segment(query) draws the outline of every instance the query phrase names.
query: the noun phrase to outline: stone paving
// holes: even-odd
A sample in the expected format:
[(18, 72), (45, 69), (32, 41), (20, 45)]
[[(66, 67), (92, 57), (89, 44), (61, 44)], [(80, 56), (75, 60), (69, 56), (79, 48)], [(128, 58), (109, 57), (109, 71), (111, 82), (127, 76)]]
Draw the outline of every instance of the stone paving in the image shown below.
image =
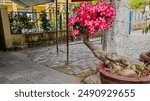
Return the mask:
[(81, 83), (76, 81), (78, 81), (78, 79), (76, 77), (62, 73), (50, 68), (45, 67), (41, 65), (37, 64), (33, 62), (28, 58), (24, 56), (24, 55), (17, 52), (0, 52), (0, 84), (68, 84)]
[[(66, 45), (64, 44), (59, 45), (59, 53), (57, 56), (56, 50), (56, 46), (47, 47), (36, 49), (29, 49), (22, 52), (25, 54), (34, 61), (34, 62), (39, 63), (45, 66), (59, 70), (68, 74), (78, 75), (82, 76), (81, 77), (86, 75), (87, 74), (81, 75), (84, 73), (88, 72), (88, 76), (89, 75), (96, 70), (96, 66), (101, 63), (100, 62), (100, 61), (94, 57), (91, 51), (84, 45), (82, 41), (78, 41), (80, 42), (74, 42), (70, 43), (69, 47), (70, 51), (69, 58), (69, 66), (68, 68), (64, 68), (66, 67)], [(95, 38), (97, 39), (93, 39), (93, 42), (100, 47), (101, 47), (100, 41), (101, 42), (100, 38)]]
[[(66, 66), (66, 44), (60, 44), (59, 47), (59, 53), (57, 56), (56, 50), (56, 46), (53, 46), (38, 48), (27, 49), (22, 51), (16, 52), (10, 53), (12, 52), (0, 52), (0, 83), (45, 83), (76, 83), (81, 83), (80, 78), (82, 79), (94, 73), (95, 73), (96, 68), (101, 62), (93, 56), (92, 52), (84, 45), (82, 41), (77, 41), (79, 42), (71, 42), (69, 46), (70, 48), (70, 53), (69, 58), (70, 62), (69, 66)], [(150, 33), (146, 34), (147, 35), (142, 35), (140, 31), (134, 31), (129, 37), (129, 43), (130, 41), (129, 48), (129, 54), (128, 56), (133, 62), (138, 63), (142, 63), (137, 59), (139, 59), (139, 55), (143, 52), (149, 51), (150, 49)], [(100, 38), (94, 38), (96, 39), (92, 39), (92, 40), (95, 44), (101, 48), (102, 47)], [(78, 76), (78, 78), (75, 77)]]
[(141, 63), (139, 60), (139, 55), (144, 52), (150, 51), (150, 32), (146, 34), (142, 34), (141, 35), (142, 31), (133, 31), (129, 37), (129, 52), (128, 57), (135, 63)]
[[(70, 53), (69, 58), (70, 62), (69, 64), (69, 68), (63, 68), (66, 67), (66, 45), (64, 44), (59, 45), (59, 55), (56, 54), (56, 46), (47, 47), (35, 49), (29, 49), (22, 52), (23, 53), (25, 54), (35, 62), (50, 68), (53, 68), (60, 71), (70, 74), (76, 75), (82, 77), (90, 75), (96, 70), (96, 65), (97, 67), (100, 63), (100, 61), (94, 57), (91, 51), (84, 45), (82, 41), (78, 41), (80, 42), (74, 42), (70, 43), (69, 48), (70, 46)], [(142, 63), (137, 59), (139, 59), (139, 55), (143, 52), (150, 50), (150, 34), (143, 35), (142, 36), (141, 31), (134, 31), (129, 37), (129, 56), (128, 54), (129, 59), (136, 63)], [(95, 44), (101, 48), (102, 47), (100, 38), (95, 38), (97, 39), (92, 39), (92, 40)]]

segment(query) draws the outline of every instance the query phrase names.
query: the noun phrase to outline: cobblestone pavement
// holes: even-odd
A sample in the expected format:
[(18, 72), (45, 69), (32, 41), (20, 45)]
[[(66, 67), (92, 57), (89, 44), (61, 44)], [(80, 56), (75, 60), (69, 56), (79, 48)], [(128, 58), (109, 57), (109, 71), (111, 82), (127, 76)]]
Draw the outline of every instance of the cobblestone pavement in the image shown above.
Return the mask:
[(143, 35), (142, 33), (141, 35), (142, 31), (133, 31), (130, 36), (129, 39), (130, 43), (129, 41), (130, 45), (129, 43), (129, 52), (128, 57), (135, 63), (141, 63), (139, 60), (139, 55), (144, 52), (150, 51), (150, 32), (146, 34)]
[[(100, 63), (100, 61), (94, 57), (91, 51), (84, 45), (82, 41), (77, 41), (79, 42), (74, 42), (70, 43), (70, 53), (69, 58), (70, 62), (68, 68), (66, 65), (66, 45), (64, 44), (59, 45), (59, 53), (57, 56), (56, 50), (56, 46), (53, 46), (38, 48), (27, 49), (22, 51), (16, 52), (0, 52), (0, 83), (52, 83), (79, 83), (82, 79), (82, 77), (87, 77), (92, 74), (95, 73), (96, 68)], [(134, 62), (136, 63), (140, 63), (138, 59), (139, 59), (139, 55), (143, 52), (149, 51), (150, 49), (150, 33), (146, 34), (147, 35), (142, 35), (140, 31), (134, 31), (129, 37), (130, 44), (129, 45), (129, 53), (128, 57)], [(100, 38), (94, 38), (96, 39), (92, 39), (92, 40), (95, 44), (101, 48), (102, 47)], [(81, 78), (77, 78), (71, 75), (75, 75), (79, 77)], [(70, 75), (65, 75), (67, 74), (72, 74)]]
[[(25, 54), (35, 62), (54, 69), (59, 70), (68, 74), (71, 74), (76, 75), (82, 77), (87, 76), (91, 74), (96, 70), (96, 65), (97, 67), (100, 63), (100, 61), (94, 57), (92, 53), (81, 41), (77, 42), (74, 42), (70, 43), (69, 48), (70, 46), (70, 53), (69, 58), (70, 62), (69, 64), (69, 68), (64, 68), (66, 63), (66, 45), (64, 44), (59, 45), (59, 55), (56, 54), (56, 46), (47, 47), (35, 49), (29, 49), (22, 52)], [(150, 34), (144, 35), (142, 35), (140, 31), (134, 31), (129, 37), (130, 44), (129, 45), (129, 56), (128, 54), (129, 59), (136, 63), (140, 63), (138, 59), (139, 59), (139, 55), (143, 52), (150, 50)], [(100, 38), (95, 38), (97, 39), (93, 39), (92, 41), (101, 48), (101, 42)]]
[(0, 52), (0, 84), (64, 84), (81, 83), (76, 81), (79, 79), (73, 76), (64, 74), (51, 68), (48, 68), (44, 66), (37, 64), (33, 62), (22, 54), (21, 54), (17, 52)]
[[(29, 49), (22, 52), (25, 54), (34, 61), (34, 62), (39, 63), (45, 66), (59, 70), (68, 74), (79, 75), (82, 77), (83, 72), (84, 73), (87, 73), (88, 71), (88, 75), (89, 75), (95, 71), (97, 65), (100, 64), (100, 61), (94, 57), (90, 50), (84, 45), (82, 41), (80, 41), (76, 42), (70, 43), (69, 47), (70, 51), (69, 58), (69, 67), (67, 68), (63, 68), (66, 67), (66, 45), (64, 44), (59, 45), (59, 53), (57, 56), (56, 50), (56, 46), (47, 47), (35, 49)], [(101, 47), (100, 41), (101, 42), (100, 38), (97, 38), (92, 41), (100, 47)], [(84, 74), (85, 77), (86, 74)]]

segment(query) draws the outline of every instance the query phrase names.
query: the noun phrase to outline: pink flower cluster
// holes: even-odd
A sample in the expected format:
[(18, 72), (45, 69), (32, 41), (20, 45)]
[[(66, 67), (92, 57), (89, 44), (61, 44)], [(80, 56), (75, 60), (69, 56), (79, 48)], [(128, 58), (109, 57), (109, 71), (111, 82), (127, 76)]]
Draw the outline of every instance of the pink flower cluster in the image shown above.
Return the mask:
[(88, 29), (88, 31), (90, 35), (90, 36), (94, 36), (99, 29), (101, 29), (103, 31), (108, 30), (111, 26), (114, 20), (115, 20), (116, 14), (116, 9), (110, 5), (102, 2), (100, 2), (96, 5), (94, 5), (86, 3), (81, 4), (80, 8), (76, 9), (75, 11), (77, 15), (77, 16), (73, 18), (72, 16), (69, 20), (68, 27), (73, 27), (73, 32), (71, 36), (74, 38), (79, 35), (83, 32), (84, 32), (83, 29)]

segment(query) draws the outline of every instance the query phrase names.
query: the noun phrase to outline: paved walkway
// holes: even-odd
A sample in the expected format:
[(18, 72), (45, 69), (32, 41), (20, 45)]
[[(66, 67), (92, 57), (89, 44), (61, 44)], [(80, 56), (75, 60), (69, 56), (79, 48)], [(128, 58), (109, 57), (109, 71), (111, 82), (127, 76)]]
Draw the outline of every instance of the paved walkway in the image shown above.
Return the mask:
[[(89, 75), (93, 72), (96, 70), (96, 66), (101, 63), (100, 62), (97, 58), (95, 58), (90, 50), (84, 45), (82, 41), (78, 41), (80, 42), (74, 42), (70, 43), (69, 47), (70, 51), (69, 56), (69, 68), (66, 68), (66, 45), (64, 44), (59, 45), (59, 53), (57, 56), (56, 50), (56, 46), (47, 47), (35, 49), (28, 49), (23, 51), (24, 55), (25, 54), (35, 62), (50, 68), (53, 68), (60, 71), (64, 72), (68, 74), (79, 75), (82, 77), (82, 76), (86, 76), (85, 74), (83, 75), (81, 74), (89, 72), (90, 74), (86, 74)], [(100, 38), (95, 38), (97, 39), (93, 39), (93, 42), (99, 46), (100, 48), (101, 46), (100, 42)]]
[[(45, 83), (51, 83), (49, 84), (56, 83), (79, 83), (78, 80), (80, 80), (74, 76), (77, 76), (83, 78), (95, 72), (96, 66), (100, 64), (100, 61), (94, 57), (91, 51), (84, 45), (82, 41), (78, 41), (80, 42), (76, 42), (70, 43), (70, 53), (69, 57), (70, 63), (69, 67), (66, 67), (66, 45), (64, 44), (59, 45), (59, 53), (57, 56), (56, 50), (56, 46), (45, 47), (39, 48), (34, 48), (25, 50), (18, 52), (12, 52), (14, 53), (8, 52), (9, 53), (0, 52), (0, 83)], [(142, 35), (140, 31), (134, 31), (129, 37), (130, 44), (129, 45), (129, 53), (128, 57), (134, 62), (137, 63), (141, 63), (138, 61), (140, 53), (150, 50), (150, 33), (146, 34), (147, 35)], [(100, 38), (97, 38), (92, 40), (93, 42), (101, 48)]]
[(45, 67), (39, 64), (37, 64), (33, 62), (28, 58), (18, 52), (17, 53), (15, 52), (0, 52), (0, 83), (5, 84), (64, 84), (79, 83), (77, 79), (77, 78), (74, 77), (70, 75), (67, 75), (63, 73), (57, 71), (50, 68)]
[(135, 63), (140, 63), (139, 59), (139, 55), (144, 52), (150, 51), (150, 32), (146, 34), (142, 34), (142, 31), (133, 31), (129, 37), (129, 42), (130, 40), (129, 44), (130, 42), (129, 47), (129, 53), (128, 57)]
[[(76, 42), (70, 43), (69, 48), (70, 46), (70, 53), (69, 57), (70, 63), (69, 65), (70, 69), (66, 68), (63, 67), (65, 67), (66, 59), (66, 45), (64, 44), (59, 45), (59, 55), (56, 54), (56, 46), (47, 47), (35, 49), (29, 49), (22, 52), (25, 54), (35, 62), (50, 68), (53, 68), (60, 71), (64, 72), (68, 74), (71, 74), (83, 77), (81, 76), (91, 75), (89, 74), (94, 72), (91, 72), (96, 70), (96, 66), (100, 64), (100, 61), (94, 57), (91, 51), (84, 45), (82, 41), (79, 42)], [(150, 33), (149, 33), (145, 35), (140, 34), (143, 32), (139, 31), (133, 31), (129, 37), (129, 56), (128, 54), (129, 59), (136, 63), (140, 63), (139, 59), (139, 55), (143, 52), (150, 50)], [(97, 39), (93, 39), (92, 41), (101, 48), (100, 38), (95, 38)], [(88, 71), (92, 71), (90, 72), (88, 72), (89, 73), (85, 75), (84, 73), (85, 73)]]

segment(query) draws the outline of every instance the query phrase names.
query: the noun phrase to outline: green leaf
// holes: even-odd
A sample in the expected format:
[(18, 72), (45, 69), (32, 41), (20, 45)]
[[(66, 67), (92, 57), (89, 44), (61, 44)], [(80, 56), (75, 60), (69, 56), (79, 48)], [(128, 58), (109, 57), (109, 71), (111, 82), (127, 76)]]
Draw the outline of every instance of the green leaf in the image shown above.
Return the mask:
[(141, 71), (141, 72), (145, 70), (145, 66), (143, 65), (141, 65), (137, 67), (137, 70)]

